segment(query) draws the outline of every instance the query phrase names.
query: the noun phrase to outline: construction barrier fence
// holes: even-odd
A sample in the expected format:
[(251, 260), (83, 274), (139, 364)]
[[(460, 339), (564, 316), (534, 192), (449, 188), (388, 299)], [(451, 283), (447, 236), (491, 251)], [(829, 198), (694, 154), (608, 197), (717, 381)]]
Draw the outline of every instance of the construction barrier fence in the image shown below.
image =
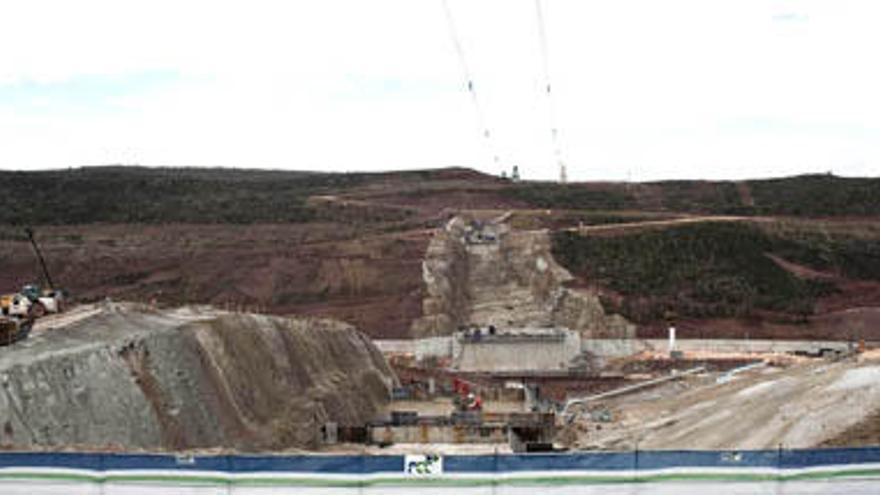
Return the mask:
[(722, 493), (739, 492), (732, 487), (741, 487), (744, 493), (880, 493), (880, 448), (854, 448), (850, 449), (732, 451), (651, 451), (504, 455), (380, 455), (210, 456), (74, 453), (0, 453), (0, 493), (36, 495), (70, 493), (97, 494), (154, 494), (379, 493), (466, 493), (471, 494), (610, 493), (654, 494), (667, 493), (706, 493), (714, 485), (724, 485)]

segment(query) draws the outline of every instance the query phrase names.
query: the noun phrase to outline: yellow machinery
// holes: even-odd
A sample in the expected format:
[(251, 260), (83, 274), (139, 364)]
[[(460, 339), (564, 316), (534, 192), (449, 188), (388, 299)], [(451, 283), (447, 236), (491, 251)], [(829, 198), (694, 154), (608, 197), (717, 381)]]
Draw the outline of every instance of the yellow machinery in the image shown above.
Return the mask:
[(26, 337), (29, 333), (33, 325), (34, 317), (30, 312), (33, 306), (29, 299), (21, 293), (0, 295), (0, 346), (11, 344)]
[(4, 294), (0, 296), (0, 314), (4, 315), (8, 315), (11, 307), (13, 303), (14, 297), (18, 294)]
[(26, 337), (29, 333), (33, 324), (33, 320), (29, 318), (22, 318), (6, 316), (0, 316), (0, 346), (11, 344)]
[(25, 231), (39, 261), (49, 289), (45, 290), (35, 285), (25, 285), (19, 293), (0, 295), (0, 345), (7, 345), (27, 337), (33, 325), (35, 319), (42, 317), (47, 313), (55, 313), (64, 311), (64, 291), (55, 289), (41, 252), (34, 238), (33, 231), (29, 227)]

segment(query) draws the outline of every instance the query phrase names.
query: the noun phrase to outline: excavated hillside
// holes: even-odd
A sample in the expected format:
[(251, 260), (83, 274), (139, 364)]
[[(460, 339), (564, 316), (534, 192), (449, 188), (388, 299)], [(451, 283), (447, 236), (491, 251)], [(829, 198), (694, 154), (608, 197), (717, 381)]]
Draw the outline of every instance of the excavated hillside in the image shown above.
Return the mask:
[(5, 448), (76, 448), (169, 450), (224, 448), (249, 451), (317, 447), (321, 427), (330, 420), (342, 425), (363, 425), (387, 402), (394, 378), (390, 368), (367, 337), (345, 324), (327, 320), (282, 318), (251, 314), (235, 314), (206, 310), (155, 311), (126, 304), (106, 304), (69, 323), (42, 323), (28, 340), (0, 349), (0, 444)]
[[(665, 335), (669, 317), (676, 318), (681, 337), (852, 338), (853, 328), (871, 327), (874, 317), (831, 327), (819, 318), (848, 318), (852, 311), (871, 311), (880, 306), (880, 229), (880, 178), (843, 178), (825, 175), (738, 182), (679, 181), (635, 184), (602, 182), (561, 184), (507, 180), (462, 168), (367, 174), (339, 174), (223, 169), (116, 167), (91, 167), (37, 172), (0, 172), (0, 189), (8, 207), (0, 213), (0, 293), (11, 293), (30, 283), (46, 283), (22, 226), (33, 226), (54, 281), (80, 303), (112, 299), (170, 305), (201, 304), (282, 315), (305, 315), (345, 321), (374, 338), (400, 339), (445, 332), (470, 319), (564, 324), (602, 334), (601, 311), (591, 294), (600, 293), (607, 313), (618, 313), (638, 324), (641, 337)], [(438, 232), (453, 215), (513, 211), (507, 245), (496, 252), (490, 247), (469, 247), (468, 263), (440, 259), (441, 253), (456, 253)], [(496, 275), (493, 264), (509, 252), (542, 253), (544, 241), (543, 228), (551, 230), (554, 259), (576, 278), (570, 282), (555, 267), (537, 276), (537, 261), (514, 257)], [(775, 232), (744, 235), (731, 219)], [(462, 289), (465, 268), (479, 285), (472, 291)], [(436, 287), (426, 283), (424, 266), (432, 267)], [(479, 293), (499, 289), (498, 304)], [(584, 292), (554, 290), (560, 283)], [(442, 286), (446, 263), (451, 287)]]
[[(116, 300), (149, 302), (154, 300), (164, 305), (207, 304), (224, 308), (237, 308), (282, 315), (305, 315), (344, 321), (373, 337), (407, 338), (411, 321), (421, 315), (421, 260), (428, 243), (429, 233), (419, 230), (379, 234), (356, 222), (345, 224), (185, 225), (108, 225), (39, 227), (36, 234), (53, 279), (79, 302), (95, 302), (109, 296)], [(21, 229), (0, 229), (0, 293), (12, 292), (39, 280), (40, 267)]]
[(591, 337), (632, 337), (635, 328), (622, 317), (605, 313), (596, 293), (566, 288), (564, 284), (573, 279), (572, 275), (554, 260), (548, 231), (516, 231), (511, 229), (503, 217), (486, 221), (458, 216), (450, 220), (444, 228), (436, 233), (429, 245), (423, 266), (425, 293), (422, 318), (414, 322), (412, 333), (417, 336), (448, 335), (464, 325), (494, 325), (500, 327), (567, 327)]

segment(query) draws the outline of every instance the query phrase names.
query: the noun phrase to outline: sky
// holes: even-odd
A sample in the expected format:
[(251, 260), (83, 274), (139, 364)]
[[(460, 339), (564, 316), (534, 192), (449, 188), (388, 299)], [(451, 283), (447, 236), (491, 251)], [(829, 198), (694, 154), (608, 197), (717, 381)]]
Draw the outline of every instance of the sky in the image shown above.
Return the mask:
[[(32, 0), (0, 3), (0, 169), (27, 170), (109, 164), (216, 166), (332, 171), (370, 171), (465, 166), (495, 174), (518, 164), (524, 179), (556, 180), (559, 158), (566, 164), (570, 180), (740, 179), (828, 172), (845, 176), (880, 176), (880, 71), (876, 51), (880, 44), (880, 1), (864, 0), (540, 0), (546, 45), (543, 52), (535, 0), (445, 0), (428, 0), (214, 1)], [(467, 91), (471, 80), (477, 105)]]

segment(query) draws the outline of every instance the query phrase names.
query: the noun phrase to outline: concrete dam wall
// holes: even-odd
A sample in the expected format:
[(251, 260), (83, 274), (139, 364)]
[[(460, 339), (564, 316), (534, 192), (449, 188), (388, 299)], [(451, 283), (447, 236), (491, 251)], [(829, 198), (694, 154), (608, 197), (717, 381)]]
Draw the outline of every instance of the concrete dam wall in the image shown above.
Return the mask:
[(393, 374), (370, 340), (346, 324), (326, 320), (277, 318), (261, 315), (190, 311), (186, 310), (163, 312), (137, 309), (129, 305), (109, 305), (86, 318), (66, 326), (35, 332), (28, 340), (0, 349), (0, 446), (7, 448), (40, 448), (71, 447), (163, 450), (223, 447), (242, 450), (258, 450), (316, 446), (320, 439), (320, 427), (330, 420), (342, 425), (362, 425), (388, 400)]
[(581, 341), (579, 332), (556, 329), (516, 329), (500, 332), (495, 335), (481, 335), (477, 338), (460, 334), (452, 337), (453, 367), (458, 370), (475, 372), (486, 371), (498, 372), (547, 371), (564, 371), (569, 369), (574, 358), (581, 353)]

